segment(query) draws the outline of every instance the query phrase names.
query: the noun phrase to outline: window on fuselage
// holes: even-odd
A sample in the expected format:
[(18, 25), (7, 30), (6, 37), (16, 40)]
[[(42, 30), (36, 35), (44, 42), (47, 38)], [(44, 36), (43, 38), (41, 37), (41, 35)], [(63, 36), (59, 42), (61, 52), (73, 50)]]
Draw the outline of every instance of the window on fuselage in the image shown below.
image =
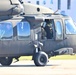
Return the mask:
[(56, 30), (57, 38), (61, 38), (62, 36), (62, 30), (61, 23), (62, 22), (58, 21), (56, 23)]
[(63, 22), (65, 22), (65, 26), (66, 34), (76, 34), (76, 27), (71, 19), (67, 19)]
[(27, 22), (20, 22), (18, 23), (17, 24), (17, 31), (18, 39), (21, 40), (28, 40), (30, 37), (30, 24)]
[(13, 30), (12, 23), (10, 22), (4, 22), (0, 23), (0, 40), (3, 40), (1, 39), (6, 40), (12, 39), (13, 35)]

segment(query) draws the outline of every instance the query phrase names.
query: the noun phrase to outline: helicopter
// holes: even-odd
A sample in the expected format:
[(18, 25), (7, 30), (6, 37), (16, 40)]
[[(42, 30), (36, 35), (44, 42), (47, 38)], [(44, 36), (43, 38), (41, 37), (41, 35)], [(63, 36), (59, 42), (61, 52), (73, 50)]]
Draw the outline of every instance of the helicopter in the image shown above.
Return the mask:
[[(53, 10), (46, 7), (41, 6), (39, 5), (35, 5), (28, 3), (26, 3), (21, 0), (1, 0), (0, 3), (0, 61), (1, 65), (6, 66), (10, 66), (13, 60), (13, 58), (17, 59), (22, 56), (32, 56), (33, 59), (36, 66), (46, 66), (48, 62), (48, 59), (51, 57), (58, 55), (68, 54), (72, 54), (76, 52), (76, 41), (75, 43), (76, 37), (76, 26), (75, 26), (73, 21), (72, 18), (66, 15), (58, 14), (54, 13), (54, 11)], [(5, 7), (3, 6), (6, 5)]]

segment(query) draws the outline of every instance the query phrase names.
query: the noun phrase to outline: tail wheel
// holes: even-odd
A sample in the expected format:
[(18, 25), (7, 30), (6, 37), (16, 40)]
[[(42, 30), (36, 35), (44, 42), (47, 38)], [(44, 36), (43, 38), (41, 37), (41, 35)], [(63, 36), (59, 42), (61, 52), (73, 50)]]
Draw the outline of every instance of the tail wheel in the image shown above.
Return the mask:
[(1, 57), (0, 60), (1, 65), (5, 66), (9, 66), (12, 62), (12, 58), (10, 57)]
[(45, 66), (46, 65), (48, 61), (48, 57), (46, 53), (41, 51), (37, 53), (34, 55), (34, 62), (36, 66)]

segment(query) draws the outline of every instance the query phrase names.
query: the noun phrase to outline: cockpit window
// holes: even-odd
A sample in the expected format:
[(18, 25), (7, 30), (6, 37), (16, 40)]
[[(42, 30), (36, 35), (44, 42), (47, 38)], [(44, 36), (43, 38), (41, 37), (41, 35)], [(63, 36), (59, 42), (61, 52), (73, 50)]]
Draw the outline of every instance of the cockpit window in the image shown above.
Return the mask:
[(66, 34), (76, 34), (76, 27), (71, 19), (66, 19), (65, 22)]
[(56, 23), (56, 34), (58, 39), (60, 39), (62, 36), (62, 28), (61, 23), (62, 22), (58, 21)]

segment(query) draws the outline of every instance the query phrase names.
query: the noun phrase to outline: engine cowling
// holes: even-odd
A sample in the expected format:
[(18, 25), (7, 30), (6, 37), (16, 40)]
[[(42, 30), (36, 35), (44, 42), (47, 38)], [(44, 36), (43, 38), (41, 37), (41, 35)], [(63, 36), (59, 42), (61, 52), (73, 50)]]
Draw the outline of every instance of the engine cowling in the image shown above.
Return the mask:
[(24, 12), (27, 16), (28, 15), (41, 14), (53, 14), (55, 12), (53, 10), (46, 7), (40, 6), (41, 5), (36, 5), (28, 3), (25, 3), (23, 4), (24, 8)]

